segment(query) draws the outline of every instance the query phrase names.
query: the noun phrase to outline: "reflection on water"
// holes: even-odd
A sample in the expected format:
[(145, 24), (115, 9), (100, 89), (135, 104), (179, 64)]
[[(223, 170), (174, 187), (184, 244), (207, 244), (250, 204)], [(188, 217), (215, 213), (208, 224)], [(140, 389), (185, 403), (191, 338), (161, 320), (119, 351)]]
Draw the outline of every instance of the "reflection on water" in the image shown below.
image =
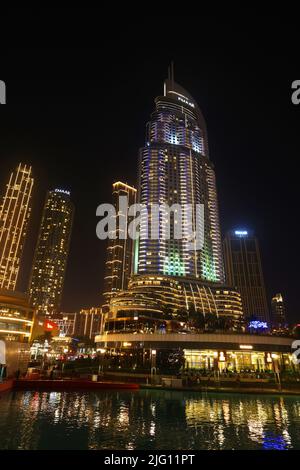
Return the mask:
[(179, 449), (276, 449), (281, 450), (293, 448), (300, 449), (300, 398), (292, 397), (237, 395), (204, 395), (193, 393), (143, 390), (134, 392), (120, 391), (106, 391), (94, 393), (46, 392), (13, 392), (0, 395), (0, 449)]

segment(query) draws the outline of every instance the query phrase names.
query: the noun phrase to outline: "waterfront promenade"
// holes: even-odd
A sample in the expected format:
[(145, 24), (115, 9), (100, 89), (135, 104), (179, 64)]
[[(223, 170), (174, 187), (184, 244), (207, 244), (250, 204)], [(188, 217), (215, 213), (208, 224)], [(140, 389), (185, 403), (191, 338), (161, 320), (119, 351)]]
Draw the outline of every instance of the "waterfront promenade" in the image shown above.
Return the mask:
[(119, 374), (112, 374), (92, 379), (92, 377), (79, 379), (69, 378), (51, 379), (11, 379), (0, 383), (0, 392), (4, 392), (9, 390), (66, 391), (89, 391), (112, 390), (135, 390), (142, 389), (190, 391), (201, 393), (207, 393), (211, 392), (226, 393), (267, 394), (277, 394), (300, 395), (300, 381), (278, 383), (265, 378), (247, 377), (205, 377), (195, 380), (190, 380), (190, 378), (183, 380), (175, 376), (157, 376), (153, 377), (142, 374)]

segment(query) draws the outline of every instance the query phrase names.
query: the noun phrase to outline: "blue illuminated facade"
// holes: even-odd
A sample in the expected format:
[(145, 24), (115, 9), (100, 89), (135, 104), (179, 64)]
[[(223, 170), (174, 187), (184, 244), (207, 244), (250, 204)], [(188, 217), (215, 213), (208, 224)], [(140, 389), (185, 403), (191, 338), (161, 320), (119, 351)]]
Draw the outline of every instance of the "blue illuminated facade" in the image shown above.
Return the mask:
[(268, 330), (269, 327), (267, 322), (255, 320), (253, 320), (249, 322), (248, 327), (251, 332), (251, 330), (258, 331), (264, 331)]

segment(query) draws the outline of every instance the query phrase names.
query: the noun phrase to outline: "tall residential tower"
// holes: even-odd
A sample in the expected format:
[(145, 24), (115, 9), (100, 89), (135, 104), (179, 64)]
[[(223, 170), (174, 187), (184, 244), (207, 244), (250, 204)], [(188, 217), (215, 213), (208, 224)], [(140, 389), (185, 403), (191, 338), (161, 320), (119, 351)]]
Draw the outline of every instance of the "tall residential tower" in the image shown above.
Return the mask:
[(30, 298), (33, 305), (39, 314), (51, 314), (55, 313), (59, 310), (61, 301), (65, 276), (68, 255), (73, 221), (74, 207), (70, 199), (70, 192), (59, 189), (48, 191), (46, 198), (35, 253), (30, 284)]
[(264, 279), (258, 240), (251, 232), (244, 230), (234, 230), (227, 233), (224, 242), (224, 253), (226, 276), (227, 282), (238, 288), (242, 296), (243, 307), (244, 313), (246, 317), (254, 317), (261, 321), (269, 321), (269, 312)]
[(10, 177), (0, 210), (0, 289), (15, 290), (20, 267), (20, 261), (23, 249), (31, 208), (31, 194), (34, 181), (32, 175), (32, 170), (30, 166), (20, 163), (15, 171), (11, 173)]
[(134, 247), (134, 243), (132, 239), (121, 236), (121, 230), (127, 230), (130, 219), (120, 205), (120, 197), (125, 197), (129, 206), (136, 203), (136, 189), (128, 184), (118, 181), (113, 184), (113, 202), (116, 212), (116, 229), (108, 241), (104, 283), (104, 291), (103, 295), (105, 300), (104, 310), (108, 305), (110, 300), (117, 292), (127, 289), (129, 279), (133, 271)]
[(282, 328), (286, 326), (287, 322), (286, 314), (285, 305), (282, 294), (278, 293), (272, 298), (271, 304), (272, 322), (272, 326), (275, 328)]

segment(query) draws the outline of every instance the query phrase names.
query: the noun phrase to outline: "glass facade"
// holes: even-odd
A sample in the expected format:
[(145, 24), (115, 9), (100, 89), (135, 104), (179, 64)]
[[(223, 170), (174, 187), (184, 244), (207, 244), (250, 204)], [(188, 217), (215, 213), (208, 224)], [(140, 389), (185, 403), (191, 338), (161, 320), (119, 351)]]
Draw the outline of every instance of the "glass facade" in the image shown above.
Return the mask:
[(22, 253), (29, 219), (31, 210), (31, 194), (34, 181), (32, 177), (32, 171), (31, 167), (20, 163), (15, 172), (11, 173), (7, 188), (0, 209), (0, 289), (15, 290), (20, 267), (20, 261)]
[[(187, 91), (171, 80), (165, 80), (165, 94), (155, 99), (156, 108), (147, 127), (146, 145), (140, 150), (138, 201), (147, 207), (147, 212), (141, 214), (141, 222), (138, 259), (138, 274), (161, 274), (173, 276), (190, 277), (205, 281), (224, 282), (224, 277), (215, 176), (213, 166), (209, 159), (206, 126), (201, 112), (196, 103)], [(151, 231), (153, 222), (151, 211), (152, 205), (165, 205), (171, 206), (177, 203), (182, 209), (182, 237), (178, 240), (174, 235), (174, 223), (176, 223), (176, 212), (170, 215), (161, 210), (159, 216), (158, 225), (154, 228), (159, 236), (157, 240), (143, 235)], [(197, 229), (197, 205), (204, 205), (204, 218), (201, 222), (204, 232), (203, 248), (195, 247), (191, 249), (189, 241), (189, 234)], [(166, 220), (171, 220), (170, 238), (166, 240)], [(186, 206), (191, 206), (192, 217), (188, 217)]]
[(74, 211), (74, 206), (70, 199), (70, 192), (63, 190), (57, 189), (48, 192), (46, 197), (38, 239), (34, 259), (31, 276), (30, 287), (30, 299), (32, 304), (39, 314), (52, 314), (59, 311), (63, 289), (71, 235)]
[(128, 207), (136, 203), (136, 189), (122, 182), (115, 182), (113, 185), (113, 203), (117, 214), (116, 221), (116, 227), (114, 232), (108, 242), (107, 251), (107, 256), (105, 269), (104, 288), (103, 296), (105, 302), (103, 306), (104, 310), (108, 310), (108, 306), (111, 299), (120, 291), (127, 289), (129, 279), (134, 270), (134, 241), (128, 237), (120, 237), (120, 233), (124, 226), (127, 231), (131, 218), (121, 209), (119, 202), (119, 197), (127, 197)]
[(272, 320), (272, 326), (275, 328), (281, 328), (285, 327), (287, 323), (286, 318), (285, 306), (283, 298), (283, 296), (279, 293), (272, 298), (271, 306)]
[[(104, 292), (106, 320), (105, 331), (133, 331), (154, 332), (161, 328), (170, 331), (180, 330), (187, 323), (195, 330), (216, 328), (220, 329), (241, 330), (243, 313), (240, 293), (233, 288), (225, 285), (218, 207), (216, 180), (213, 165), (209, 158), (206, 124), (198, 105), (188, 92), (172, 80), (167, 79), (164, 85), (164, 95), (155, 98), (155, 109), (146, 127), (146, 143), (139, 153), (139, 170), (137, 200), (141, 205), (139, 238), (133, 243), (118, 237), (109, 241)], [(134, 188), (119, 182), (113, 185), (115, 197), (125, 194), (132, 203), (135, 198)], [(202, 239), (202, 244), (198, 244), (190, 238), (196, 232)], [(119, 218), (124, 217), (115, 203)]]
[(235, 286), (241, 292), (243, 304), (244, 316), (251, 317), (261, 321), (269, 322), (269, 312), (266, 293), (261, 261), (259, 246), (257, 238), (250, 232), (242, 230), (235, 230), (227, 233), (224, 242), (224, 254), (226, 274), (226, 280), (230, 285)]
[(184, 349), (185, 366), (187, 369), (202, 370), (213, 370), (233, 372), (247, 372), (272, 371), (274, 367), (274, 362), (277, 361), (282, 369), (287, 368), (292, 368), (292, 359), (291, 354), (286, 353), (255, 351), (217, 350), (208, 350)]
[[(110, 311), (107, 315), (105, 331), (136, 331), (153, 332), (165, 325), (166, 330), (177, 331), (193, 317), (196, 329), (203, 329), (208, 318), (214, 318), (218, 324), (218, 328), (223, 329), (240, 330), (241, 322), (243, 315), (241, 297), (234, 289), (207, 284), (200, 284), (195, 280), (169, 276), (162, 276), (138, 275), (133, 277), (129, 283), (129, 289), (114, 296), (110, 303)], [(137, 326), (144, 322), (144, 326)], [(133, 317), (139, 320), (134, 322)]]

